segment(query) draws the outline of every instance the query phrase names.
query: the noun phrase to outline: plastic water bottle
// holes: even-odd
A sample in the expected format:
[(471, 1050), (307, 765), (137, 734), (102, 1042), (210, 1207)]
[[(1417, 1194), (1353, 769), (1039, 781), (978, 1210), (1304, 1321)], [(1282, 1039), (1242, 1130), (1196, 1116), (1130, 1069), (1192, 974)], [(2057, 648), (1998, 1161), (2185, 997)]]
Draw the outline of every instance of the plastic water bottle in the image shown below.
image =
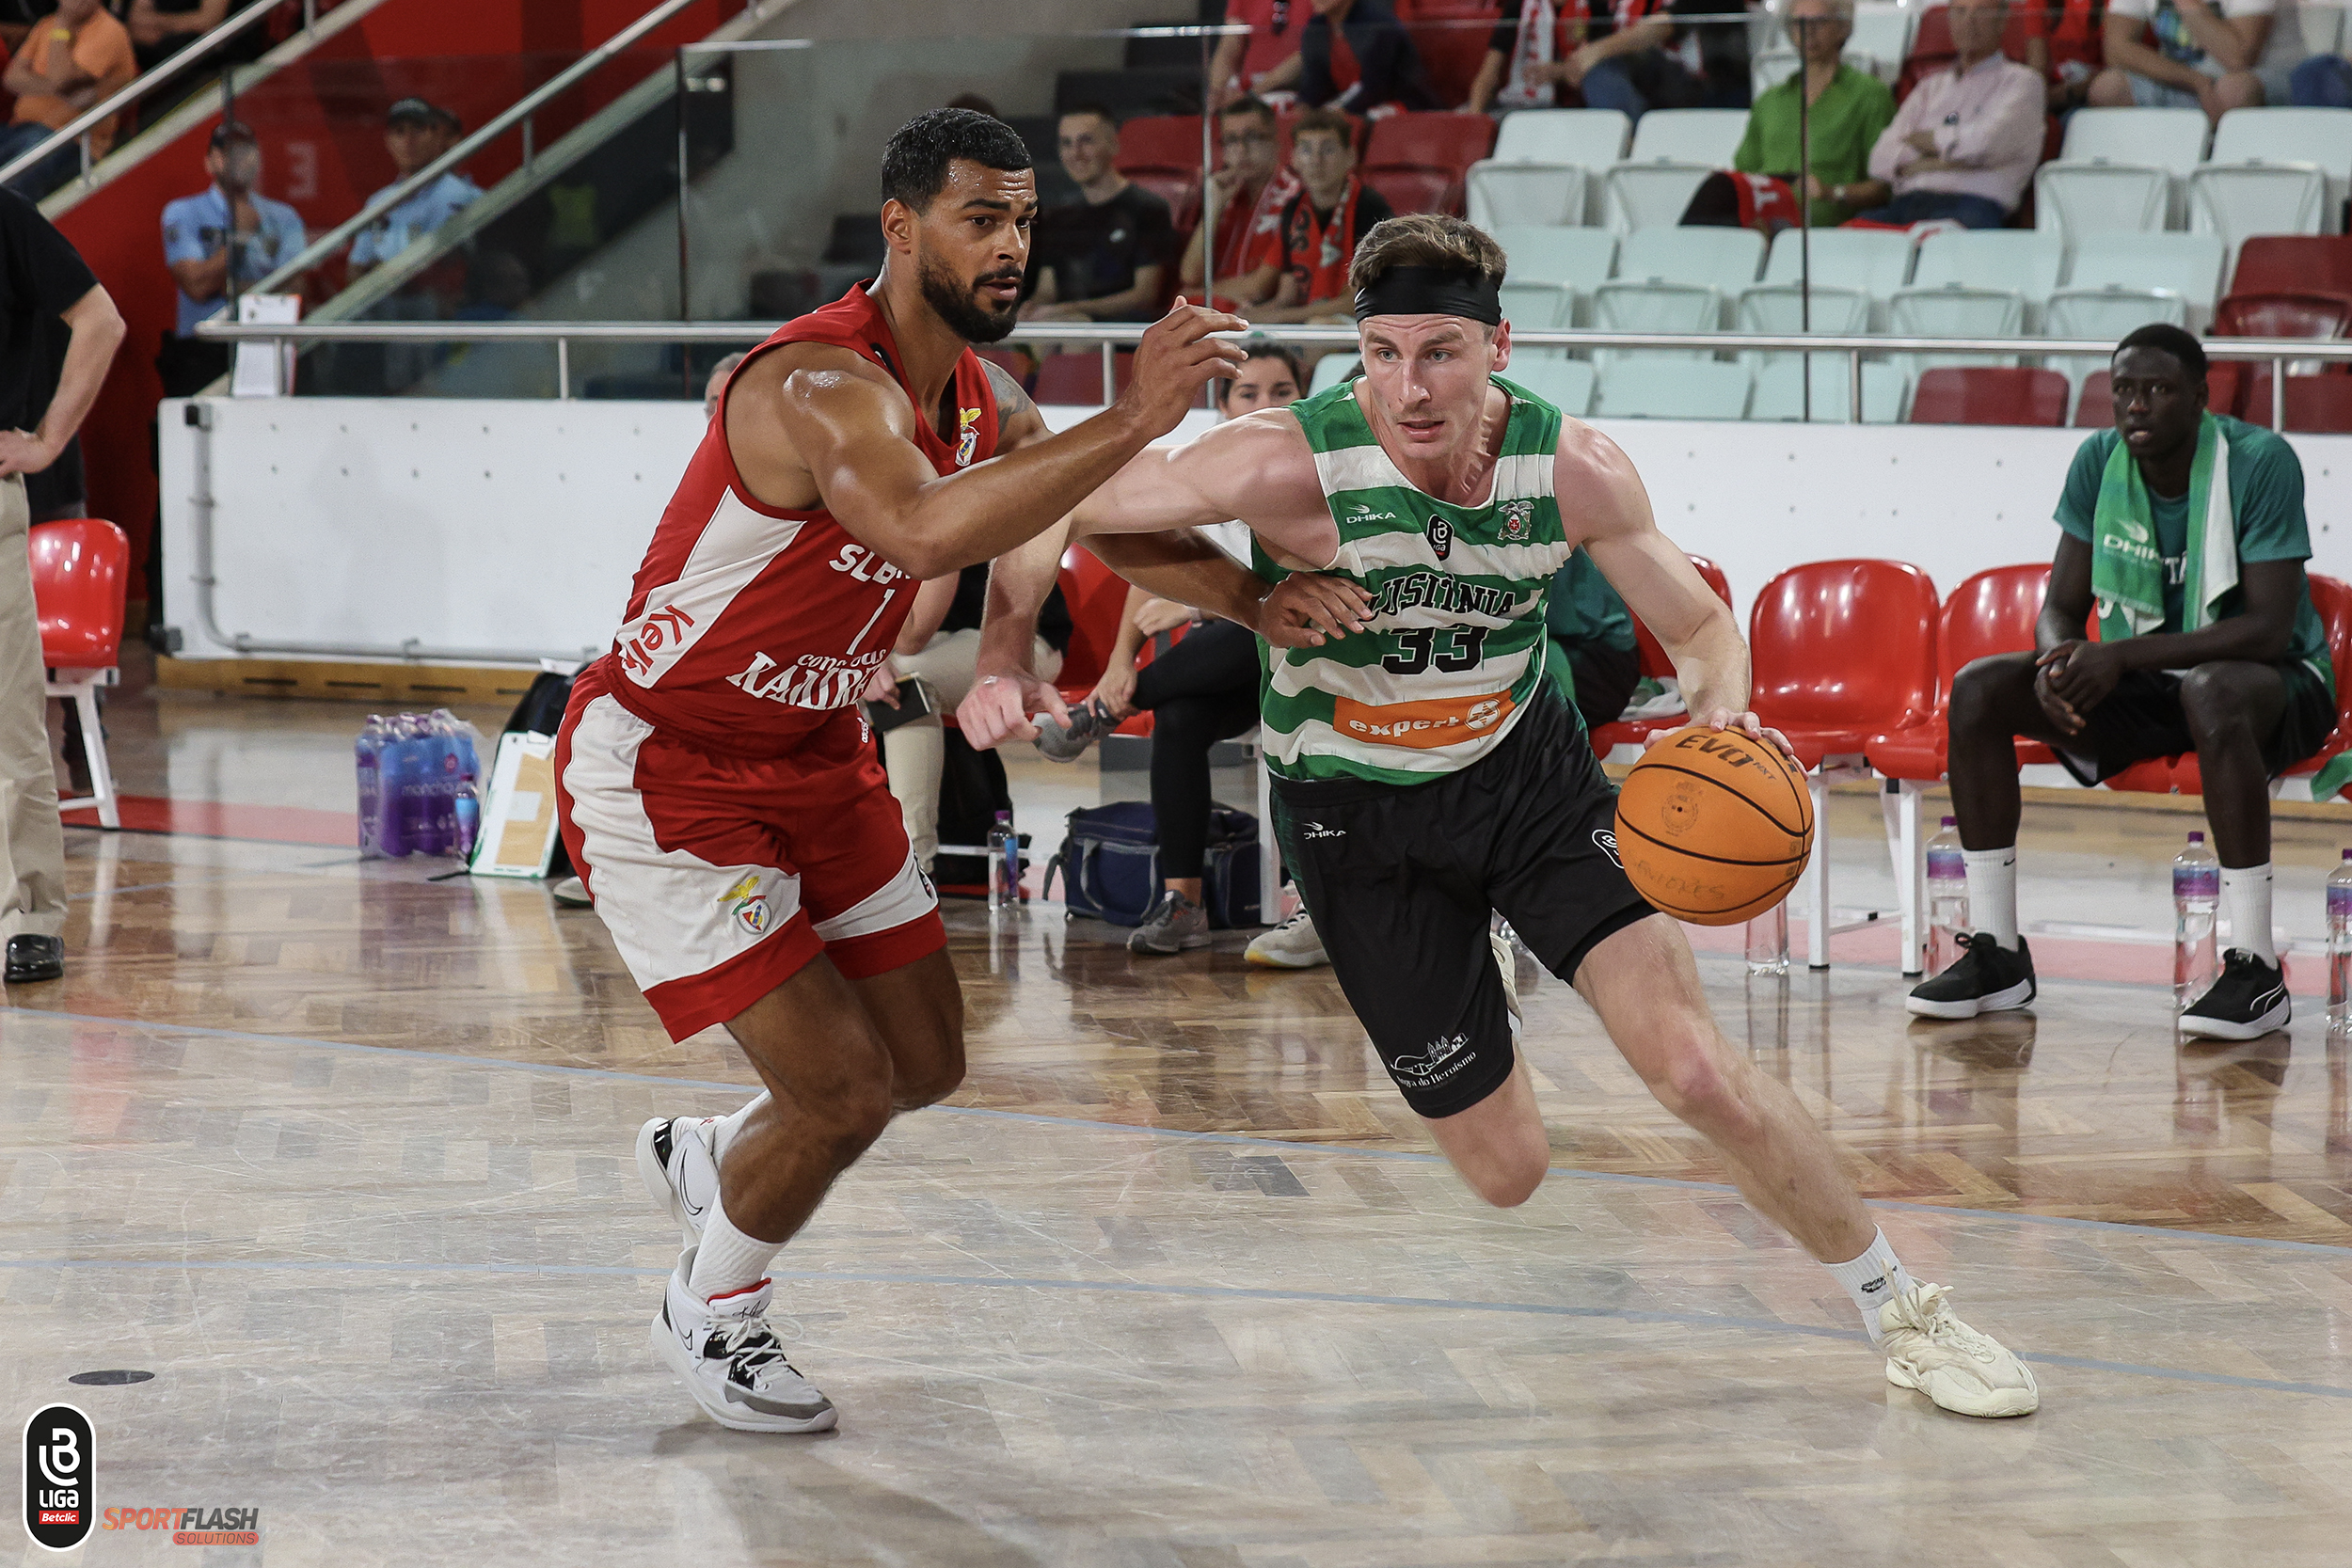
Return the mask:
[(359, 847), (363, 857), (380, 855), (379, 834), (382, 784), (381, 753), (384, 741), (384, 721), (378, 716), (371, 716), (354, 744), (358, 804)]
[(453, 846), (455, 853), (469, 862), (478, 837), (480, 810), (479, 784), (480, 772), (479, 756), (471, 730), (460, 725), (453, 732), (457, 769), (453, 813), (455, 837)]
[(409, 818), (405, 774), (409, 760), (404, 722), (397, 717), (380, 721), (378, 757), (379, 787), (374, 823), (375, 854), (388, 858), (400, 858), (409, 853), (407, 830)]
[(1956, 830), (1956, 819), (1948, 816), (1942, 817), (1940, 831), (1930, 840), (1925, 852), (1930, 931), (1927, 972), (1931, 974), (1940, 974), (1960, 957), (1962, 940), (1971, 931), (1963, 855)]
[(992, 911), (1017, 907), (1020, 896), (1020, 847), (1010, 811), (996, 812), (987, 843), (989, 861), (988, 907)]
[(2327, 882), (2328, 942), (2329, 988), (2328, 1022), (2331, 1030), (2352, 1026), (2352, 848), (2343, 851), (2343, 863)]
[(2217, 975), (2217, 918), (2220, 878), (2217, 858), (2207, 846), (2201, 831), (2188, 833), (2186, 848), (2172, 862), (2172, 883), (2176, 923), (2174, 986), (2177, 1011), (2202, 994)]
[(1745, 948), (1748, 974), (1752, 976), (1787, 976), (1789, 969), (1788, 907), (1785, 899), (1745, 924)]

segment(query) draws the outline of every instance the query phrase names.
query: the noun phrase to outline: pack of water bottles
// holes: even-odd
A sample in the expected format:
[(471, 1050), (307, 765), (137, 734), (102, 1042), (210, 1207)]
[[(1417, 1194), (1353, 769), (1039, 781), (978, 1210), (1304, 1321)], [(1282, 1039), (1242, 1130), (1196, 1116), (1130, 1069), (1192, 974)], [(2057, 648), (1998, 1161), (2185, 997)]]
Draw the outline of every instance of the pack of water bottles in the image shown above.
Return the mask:
[(414, 855), (470, 857), (480, 824), (480, 736), (473, 726), (441, 709), (423, 715), (372, 716), (355, 742), (361, 857), (397, 858)]

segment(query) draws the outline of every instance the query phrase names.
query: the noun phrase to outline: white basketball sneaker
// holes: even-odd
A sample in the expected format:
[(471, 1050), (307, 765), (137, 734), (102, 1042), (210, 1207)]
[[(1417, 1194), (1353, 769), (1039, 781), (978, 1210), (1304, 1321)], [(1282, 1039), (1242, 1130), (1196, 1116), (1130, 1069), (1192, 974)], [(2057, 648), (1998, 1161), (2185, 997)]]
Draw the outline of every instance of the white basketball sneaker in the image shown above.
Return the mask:
[(636, 1138), (636, 1165), (647, 1194), (678, 1224), (689, 1247), (701, 1236), (707, 1215), (718, 1200), (719, 1177), (715, 1148), (718, 1117), (657, 1117), (644, 1123)]
[(1307, 911), (1303, 907), (1291, 917), (1256, 937), (1245, 950), (1245, 958), (1253, 964), (1286, 969), (1302, 969), (1326, 965), (1329, 960)]
[(773, 1293), (770, 1279), (706, 1303), (688, 1288), (696, 1249), (689, 1247), (670, 1278), (662, 1308), (651, 1324), (649, 1338), (656, 1353), (678, 1374), (698, 1404), (714, 1419), (731, 1429), (753, 1432), (810, 1433), (833, 1429), (838, 1418), (833, 1403), (792, 1368), (763, 1317)]
[(1885, 1376), (1892, 1385), (1923, 1392), (1939, 1407), (1966, 1416), (1991, 1418), (2022, 1416), (2034, 1412), (2039, 1406), (2038, 1386), (2030, 1370), (2005, 1346), (1963, 1323), (1948, 1308), (1947, 1286), (1915, 1283), (1910, 1290), (1880, 1308), (1881, 1348), (1887, 1357)]

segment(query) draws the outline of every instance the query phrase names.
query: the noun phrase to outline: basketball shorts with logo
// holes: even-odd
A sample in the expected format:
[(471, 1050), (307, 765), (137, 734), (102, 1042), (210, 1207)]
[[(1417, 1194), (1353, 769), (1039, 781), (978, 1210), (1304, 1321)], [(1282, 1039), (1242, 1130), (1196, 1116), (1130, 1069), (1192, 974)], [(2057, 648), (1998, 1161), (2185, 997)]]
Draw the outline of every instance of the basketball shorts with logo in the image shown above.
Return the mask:
[(855, 709), (843, 709), (788, 756), (752, 758), (718, 754), (663, 732), (618, 705), (598, 664), (582, 673), (575, 687), (554, 756), (560, 820), (566, 847), (631, 974), (675, 1041), (738, 1015), (822, 953), (850, 979), (865, 978), (905, 965), (946, 945), (935, 893), (914, 861), (902, 819)]
[(1623, 874), (1613, 834), (1615, 794), (1573, 714), (1548, 686), (1532, 700), (1510, 733), (1480, 762), (1425, 784), (1401, 786), (1357, 780), (1276, 781), (1275, 811), (1282, 847), (1341, 985), (1409, 1107), (1424, 1117), (1449, 1117), (1479, 1102), (1505, 1084), (1515, 1061), (1503, 985), (1488, 940), (1490, 911), (1500, 911), (1547, 969), (1569, 981), (1594, 945), (1654, 911)]

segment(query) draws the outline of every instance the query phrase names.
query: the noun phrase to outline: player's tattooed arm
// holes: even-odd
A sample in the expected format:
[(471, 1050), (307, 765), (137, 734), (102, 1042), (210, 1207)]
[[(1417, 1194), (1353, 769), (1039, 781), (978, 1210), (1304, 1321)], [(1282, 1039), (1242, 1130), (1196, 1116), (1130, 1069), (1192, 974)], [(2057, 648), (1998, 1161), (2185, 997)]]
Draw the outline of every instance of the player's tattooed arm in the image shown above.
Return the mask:
[(1046, 438), (1051, 433), (1033, 400), (1010, 373), (993, 361), (983, 360), (997, 407), (999, 430), (998, 451), (1009, 451)]

